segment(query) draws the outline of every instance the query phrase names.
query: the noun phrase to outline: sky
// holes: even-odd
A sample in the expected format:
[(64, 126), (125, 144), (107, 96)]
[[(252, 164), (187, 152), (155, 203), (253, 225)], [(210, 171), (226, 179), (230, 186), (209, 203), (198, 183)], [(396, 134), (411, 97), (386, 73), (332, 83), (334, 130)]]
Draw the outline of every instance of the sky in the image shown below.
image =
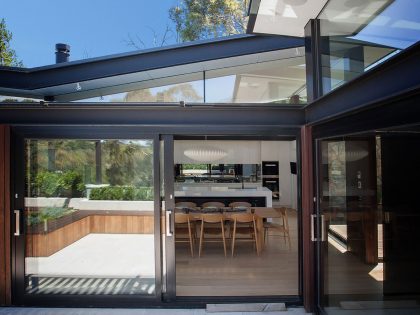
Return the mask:
[[(179, 0), (74, 0), (70, 1), (56, 0), (0, 0), (0, 17), (5, 19), (8, 30), (13, 33), (12, 46), (25, 67), (36, 67), (55, 63), (55, 43), (65, 43), (71, 45), (70, 61), (132, 51), (137, 49), (127, 44), (129, 37), (133, 38), (141, 49), (161, 46), (154, 43), (154, 38), (161, 40), (168, 25), (174, 31), (174, 24), (170, 21), (168, 11), (170, 7), (177, 4)], [(176, 36), (174, 32), (169, 37), (167, 44), (176, 44)], [(137, 37), (141, 39), (145, 46), (138, 41)]]

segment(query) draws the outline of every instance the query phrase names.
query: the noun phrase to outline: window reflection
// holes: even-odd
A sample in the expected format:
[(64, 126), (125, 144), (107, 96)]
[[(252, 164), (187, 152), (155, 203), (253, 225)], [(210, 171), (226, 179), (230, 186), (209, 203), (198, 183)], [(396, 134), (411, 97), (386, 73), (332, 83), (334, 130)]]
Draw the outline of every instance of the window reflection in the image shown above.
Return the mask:
[[(119, 89), (120, 93), (80, 100), (78, 102), (130, 102), (159, 103), (178, 103), (182, 101), (189, 103), (263, 103), (286, 104), (306, 104), (307, 100), (306, 85), (306, 71), (305, 60), (302, 47), (283, 51), (270, 52), (262, 58), (269, 61), (251, 63), (182, 75), (170, 77), (162, 77), (157, 79), (147, 80), (120, 87), (109, 87), (109, 89)], [(92, 91), (95, 95), (100, 92)], [(135, 84), (139, 88), (132, 88)], [(253, 60), (258, 59), (254, 55)], [(285, 58), (272, 60), (274, 58)]]
[(323, 90), (324, 94), (359, 76), (366, 71), (376, 66), (395, 54), (417, 42), (420, 38), (420, 16), (416, 13), (420, 8), (420, 1), (409, 1), (399, 0), (395, 1), (385, 0), (357, 1), (359, 2), (348, 1), (330, 0), (318, 17), (321, 21)]
[(154, 229), (153, 172), (153, 141), (148, 139), (140, 140), (33, 140), (25, 140), (26, 167), (25, 206), (24, 216), (25, 226), (25, 293), (32, 295), (155, 295)]
[(419, 265), (419, 246), (417, 240), (419, 221), (417, 192), (419, 171), (417, 167), (420, 151), (418, 131), (413, 132), (389, 131), (385, 133), (359, 135), (321, 141), (320, 183), (321, 187), (321, 212), (327, 237), (321, 246), (323, 261), (322, 302), (327, 314), (335, 314), (336, 310), (351, 310), (393, 308), (397, 311), (403, 308), (411, 308), (406, 314), (418, 314), (419, 278), (417, 270)]
[(206, 72), (206, 101), (215, 103), (219, 102), (232, 103), (278, 103), (295, 104), (306, 103), (306, 85), (305, 62), (304, 57), (297, 57), (285, 59), (217, 70)]

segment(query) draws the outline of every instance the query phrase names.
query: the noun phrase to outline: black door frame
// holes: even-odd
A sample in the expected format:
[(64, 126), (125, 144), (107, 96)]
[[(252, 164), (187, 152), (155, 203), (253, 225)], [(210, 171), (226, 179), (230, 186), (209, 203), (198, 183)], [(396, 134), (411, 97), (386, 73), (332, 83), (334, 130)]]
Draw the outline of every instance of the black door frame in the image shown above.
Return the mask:
[[(406, 93), (405, 97), (395, 100), (383, 100), (383, 104), (378, 105), (359, 112), (350, 113), (341, 117), (313, 125), (313, 135), (314, 151), (313, 156), (315, 177), (314, 184), (316, 201), (315, 206), (315, 212), (316, 216), (314, 221), (315, 231), (315, 259), (314, 264), (316, 285), (315, 296), (315, 310), (316, 314), (328, 315), (327, 314), (322, 304), (324, 294), (323, 281), (324, 277), (323, 262), (323, 245), (321, 239), (322, 232), (320, 199), (321, 195), (320, 171), (321, 151), (321, 142), (324, 140), (343, 137), (373, 134), (377, 131), (385, 131), (389, 129), (407, 127), (420, 124), (420, 109), (416, 105), (420, 99), (418, 94), (412, 97), (410, 93)], [(381, 119), (376, 118), (381, 117)]]
[[(13, 305), (51, 306), (63, 306), (74, 305), (80, 307), (89, 306), (108, 307), (203, 307), (206, 303), (225, 302), (285, 302), (290, 305), (302, 305), (302, 292), (303, 288), (302, 267), (301, 211), (299, 211), (298, 223), (299, 245), (299, 296), (213, 297), (176, 297), (175, 259), (174, 246), (171, 250), (171, 240), (166, 237), (165, 245), (170, 247), (165, 249), (166, 265), (166, 280), (162, 276), (163, 251), (161, 240), (163, 233), (161, 225), (161, 197), (164, 197), (168, 209), (172, 208), (169, 195), (173, 192), (173, 167), (168, 166), (173, 164), (173, 140), (176, 135), (202, 136), (207, 134), (220, 139), (236, 139), (271, 140), (296, 139), (298, 173), (297, 184), (297, 207), (301, 210), (301, 161), (300, 128), (278, 128), (269, 132), (263, 128), (248, 129), (240, 127), (232, 130), (221, 128), (217, 131), (212, 127), (192, 132), (183, 129), (171, 128), (173, 132), (163, 133), (156, 133), (155, 127), (149, 134), (146, 126), (111, 126), (107, 128), (99, 126), (70, 126), (66, 125), (58, 127), (50, 125), (41, 126), (29, 125), (12, 127), (12, 170), (15, 179), (12, 183), (12, 197), (17, 193), (19, 197), (24, 195), (24, 185), (17, 185), (24, 180), (24, 168), (19, 166), (24, 166), (23, 146), (25, 138), (48, 139), (84, 139), (88, 140), (107, 139), (131, 139), (146, 138), (154, 140), (154, 152), (155, 236), (156, 296), (150, 297), (141, 297), (141, 300), (133, 300), (133, 296), (118, 296), (111, 298), (107, 296), (97, 298), (93, 301), (91, 296), (29, 296), (24, 301), (18, 291), (23, 292), (24, 278), (23, 263), (19, 264), (16, 254), (19, 250), (23, 254), (23, 242), (17, 242), (12, 235)], [(164, 150), (164, 166), (163, 183), (165, 187), (165, 196), (160, 196), (161, 171), (160, 167), (161, 151), (161, 141), (165, 141)], [(12, 209), (24, 209), (23, 198), (12, 198)], [(165, 293), (159, 290), (165, 286)], [(174, 223), (172, 219), (172, 230)]]
[[(158, 135), (139, 132), (134, 128), (121, 128), (117, 131), (109, 132), (102, 130), (99, 135), (89, 130), (69, 129), (65, 132), (54, 134), (42, 127), (25, 128), (16, 127), (12, 129), (12, 144), (11, 153), (13, 158), (11, 162), (11, 171), (13, 175), (11, 203), (13, 209), (21, 210), (20, 223), (21, 236), (14, 236), (14, 227), (12, 233), (12, 304), (17, 305), (52, 306), (75, 305), (82, 307), (143, 307), (158, 306), (162, 304), (161, 295), (162, 281), (161, 228), (160, 205), (160, 143)], [(25, 178), (24, 139), (70, 139), (91, 140), (114, 139), (153, 139), (154, 210), (155, 286), (156, 284), (155, 294), (151, 296), (144, 296), (120, 295), (116, 296), (68, 295), (59, 295), (33, 296), (25, 294), (25, 276), (24, 272), (25, 246), (25, 226), (23, 222), (23, 215), (25, 190), (24, 186)], [(12, 227), (16, 224), (14, 215), (12, 222)]]
[[(177, 140), (221, 140), (256, 140), (269, 141), (296, 140), (297, 181), (296, 185), (297, 187), (298, 228), (298, 271), (299, 275), (298, 286), (299, 295), (295, 296), (285, 296), (281, 295), (275, 296), (231, 296), (227, 297), (223, 296), (176, 296), (176, 279), (175, 248), (173, 242), (173, 247), (169, 249), (170, 257), (167, 259), (173, 259), (172, 269), (167, 270), (173, 272), (170, 276), (173, 280), (170, 286), (167, 286), (166, 301), (174, 303), (173, 305), (197, 305), (204, 306), (208, 303), (248, 303), (252, 302), (256, 303), (260, 302), (283, 302), (289, 305), (294, 305), (299, 306), (303, 305), (303, 281), (302, 236), (302, 216), (301, 165), (301, 147), (300, 128), (284, 129), (283, 135), (280, 127), (276, 134), (265, 134), (259, 130), (253, 130), (251, 127), (242, 134), (235, 132), (222, 132), (226, 129), (220, 128), (220, 131), (209, 131), (206, 125), (200, 132), (196, 131), (192, 132), (179, 131), (175, 131), (167, 135), (160, 136), (162, 138), (167, 137), (171, 142), (171, 147), (169, 151), (172, 156), (165, 158), (165, 163), (172, 163), (165, 166), (165, 180), (169, 175), (173, 180), (173, 162), (174, 164), (173, 156), (174, 142)], [(165, 197), (166, 202), (171, 201), (168, 195), (169, 191), (173, 193), (173, 187), (174, 183), (172, 179), (168, 192), (165, 187)], [(174, 228), (174, 220), (171, 220), (172, 228)], [(169, 203), (170, 207), (174, 207), (174, 203)]]

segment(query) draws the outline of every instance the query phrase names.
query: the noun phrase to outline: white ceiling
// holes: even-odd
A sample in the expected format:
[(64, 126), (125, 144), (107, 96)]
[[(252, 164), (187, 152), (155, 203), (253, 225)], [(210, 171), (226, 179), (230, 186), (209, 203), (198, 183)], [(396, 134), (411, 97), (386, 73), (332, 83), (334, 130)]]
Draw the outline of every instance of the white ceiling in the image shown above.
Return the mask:
[[(322, 35), (330, 36), (339, 35), (349, 36), (355, 35), (361, 30), (395, 0), (261, 0), (258, 11), (253, 31), (253, 33), (270, 34), (304, 37), (304, 28), (310, 19), (318, 18), (329, 23), (322, 23)], [(380, 23), (385, 21), (376, 19), (375, 23)]]
[(328, 0), (261, 0), (253, 32), (255, 33), (274, 34), (303, 37), (304, 35), (304, 28), (310, 19), (316, 18)]

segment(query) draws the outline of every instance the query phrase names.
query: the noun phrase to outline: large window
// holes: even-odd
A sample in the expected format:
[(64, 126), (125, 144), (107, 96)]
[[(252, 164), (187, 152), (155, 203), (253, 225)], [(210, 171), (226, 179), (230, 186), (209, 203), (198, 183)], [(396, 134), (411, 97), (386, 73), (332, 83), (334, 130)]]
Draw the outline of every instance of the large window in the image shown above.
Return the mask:
[(417, 12), (420, 10), (420, 1), (390, 0), (350, 1), (330, 0), (318, 17), (321, 21), (322, 51), (322, 62), (323, 92), (326, 93), (357, 77), (363, 73), (388, 59), (402, 50), (417, 42), (420, 38), (420, 18)]
[(33, 295), (133, 295), (155, 295), (155, 268), (153, 178), (153, 140), (43, 140), (27, 139), (25, 145), (26, 160), (25, 181), (26, 185), (25, 202), (25, 293)]
[[(306, 90), (306, 71), (303, 47), (295, 48), (242, 57), (238, 59), (232, 58), (228, 60), (215, 60), (200, 72), (177, 74), (180, 69), (162, 69), (138, 82), (125, 82), (121, 80), (121, 85), (111, 86), (100, 91), (93, 89), (89, 91), (89, 84), (79, 83), (87, 90), (82, 92), (93, 95), (104, 94), (98, 97), (78, 100), (82, 102), (129, 102), (152, 103), (175, 103), (184, 102), (188, 104), (217, 103), (235, 103), (239, 104), (250, 103), (291, 104), (306, 104), (307, 99)], [(186, 65), (182, 71), (187, 71)], [(115, 90), (113, 94), (108, 93)]]

